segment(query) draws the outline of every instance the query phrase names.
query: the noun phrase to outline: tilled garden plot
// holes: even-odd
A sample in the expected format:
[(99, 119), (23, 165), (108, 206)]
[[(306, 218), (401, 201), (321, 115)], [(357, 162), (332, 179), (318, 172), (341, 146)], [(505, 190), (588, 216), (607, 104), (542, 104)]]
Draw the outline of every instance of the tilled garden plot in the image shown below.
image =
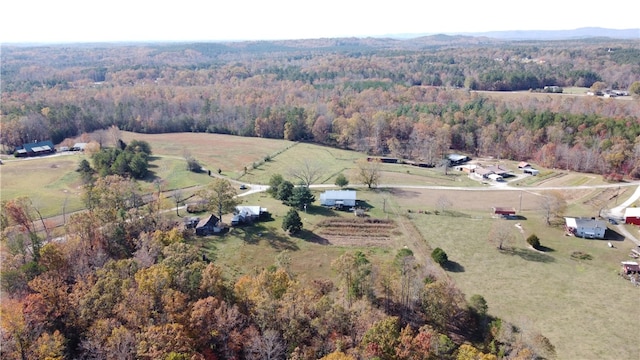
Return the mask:
[(326, 219), (317, 225), (317, 233), (331, 244), (346, 246), (350, 245), (359, 246), (391, 246), (392, 242), (392, 236), (398, 236), (397, 224), (391, 220), (366, 218), (366, 219), (359, 218), (351, 219), (337, 218), (335, 219)]

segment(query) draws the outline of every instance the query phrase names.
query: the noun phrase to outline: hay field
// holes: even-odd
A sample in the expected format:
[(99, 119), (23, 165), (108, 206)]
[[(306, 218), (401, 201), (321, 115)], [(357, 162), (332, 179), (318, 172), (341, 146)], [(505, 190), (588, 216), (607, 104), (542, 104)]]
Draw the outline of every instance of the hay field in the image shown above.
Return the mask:
[(21, 197), (29, 197), (34, 205), (38, 207), (44, 217), (48, 217), (59, 214), (80, 210), (83, 206), (80, 196), (82, 192), (82, 182), (76, 170), (80, 161), (85, 156), (78, 154), (62, 155), (41, 158), (21, 159), (5, 159), (0, 167), (0, 200), (6, 200)]
[(191, 154), (202, 166), (213, 171), (222, 170), (223, 174), (232, 178), (237, 178), (242, 174), (244, 167), (251, 168), (253, 164), (286, 149), (295, 143), (283, 140), (245, 137), (218, 134), (198, 133), (141, 134), (122, 131), (122, 137), (125, 143), (135, 139), (145, 141), (151, 145), (153, 153), (184, 161), (185, 152)]

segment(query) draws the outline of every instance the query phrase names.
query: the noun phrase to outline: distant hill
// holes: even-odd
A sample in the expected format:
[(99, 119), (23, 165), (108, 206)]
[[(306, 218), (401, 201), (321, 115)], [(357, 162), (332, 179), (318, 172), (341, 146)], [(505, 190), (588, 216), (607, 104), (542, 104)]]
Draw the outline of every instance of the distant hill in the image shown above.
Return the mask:
[[(596, 27), (587, 27), (570, 30), (524, 30), (502, 31), (480, 32), (452, 33), (446, 33), (449, 35), (458, 35), (489, 38), (504, 40), (565, 40), (591, 38), (600, 38), (631, 39), (640, 39), (640, 29), (611, 29)], [(441, 35), (429, 33), (431, 34), (406, 34), (386, 35), (391, 38), (408, 39), (430, 36), (441, 36)]]
[(479, 36), (486, 37), (509, 40), (561, 40), (576, 39), (598, 37), (603, 37), (621, 39), (640, 39), (640, 29), (611, 29), (595, 27), (587, 27), (571, 30), (533, 30), (511, 31), (501, 31), (460, 34), (462, 35)]

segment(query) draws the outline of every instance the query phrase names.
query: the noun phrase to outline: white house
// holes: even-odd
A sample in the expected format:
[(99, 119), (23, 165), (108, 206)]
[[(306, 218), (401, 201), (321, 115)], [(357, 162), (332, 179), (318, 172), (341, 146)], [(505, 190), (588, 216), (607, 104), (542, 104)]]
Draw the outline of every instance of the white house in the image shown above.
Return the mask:
[(268, 213), (268, 210), (259, 206), (236, 206), (233, 217), (231, 223), (234, 226), (242, 224), (250, 223), (258, 220), (262, 217)]
[(320, 196), (320, 204), (323, 206), (350, 207), (356, 206), (356, 191), (350, 190), (330, 190), (323, 192)]
[(606, 222), (592, 218), (580, 218), (566, 217), (565, 220), (566, 221), (565, 226), (566, 230), (576, 236), (586, 238), (591, 238), (604, 239), (607, 228)]

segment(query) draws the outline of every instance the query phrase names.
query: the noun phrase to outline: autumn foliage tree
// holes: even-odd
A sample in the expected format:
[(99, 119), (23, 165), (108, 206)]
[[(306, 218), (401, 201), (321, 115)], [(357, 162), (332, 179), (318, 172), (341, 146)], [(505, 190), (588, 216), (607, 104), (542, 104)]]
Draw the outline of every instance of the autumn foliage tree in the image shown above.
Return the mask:
[(207, 208), (215, 212), (219, 219), (222, 219), (223, 214), (234, 211), (236, 206), (242, 202), (236, 197), (237, 193), (230, 181), (220, 178), (215, 178), (206, 188), (199, 192), (199, 195), (206, 203)]

